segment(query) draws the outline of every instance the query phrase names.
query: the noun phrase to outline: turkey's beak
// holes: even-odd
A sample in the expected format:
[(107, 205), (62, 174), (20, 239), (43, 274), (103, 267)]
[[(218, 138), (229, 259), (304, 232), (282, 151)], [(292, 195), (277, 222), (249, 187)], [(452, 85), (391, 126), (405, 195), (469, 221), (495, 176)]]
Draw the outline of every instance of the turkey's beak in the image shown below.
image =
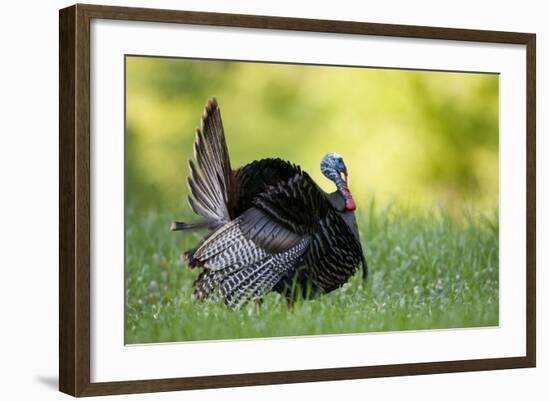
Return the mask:
[(344, 176), (344, 178), (343, 178), (345, 183), (347, 184), (348, 180), (348, 176), (347, 167), (344, 166), (343, 170), (342, 171), (342, 172)]

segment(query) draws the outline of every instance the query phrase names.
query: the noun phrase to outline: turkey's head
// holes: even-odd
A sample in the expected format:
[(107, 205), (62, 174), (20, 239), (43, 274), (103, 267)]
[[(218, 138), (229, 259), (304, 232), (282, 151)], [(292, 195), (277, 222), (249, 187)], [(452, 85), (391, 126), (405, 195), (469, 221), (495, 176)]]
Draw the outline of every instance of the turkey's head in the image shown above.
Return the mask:
[(324, 156), (320, 164), (321, 172), (329, 179), (334, 182), (338, 190), (345, 199), (345, 209), (351, 211), (355, 210), (356, 206), (348, 186), (348, 172), (342, 156), (337, 153), (332, 152)]

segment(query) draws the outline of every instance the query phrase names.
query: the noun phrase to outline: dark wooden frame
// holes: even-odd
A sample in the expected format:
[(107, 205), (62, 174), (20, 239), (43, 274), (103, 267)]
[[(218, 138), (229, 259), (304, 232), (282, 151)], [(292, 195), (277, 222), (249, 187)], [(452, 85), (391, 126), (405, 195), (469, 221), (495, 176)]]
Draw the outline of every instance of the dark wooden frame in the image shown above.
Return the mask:
[[(536, 315), (535, 218), (536, 214), (535, 187), (535, 123), (536, 117), (535, 92), (536, 34), (352, 22), (166, 10), (86, 5), (79, 4), (60, 10), (59, 18), (60, 95), (59, 114), (60, 131), (59, 202), (60, 231), (59, 332), (59, 391), (76, 396), (81, 396), (242, 386), (411, 375), (533, 367), (536, 363)], [(526, 46), (527, 86), (527, 158), (526, 295), (526, 356), (501, 358), (374, 366), (207, 376), (202, 377), (91, 383), (90, 377), (90, 98), (90, 22), (92, 18), (177, 23), (219, 26), (353, 34), (518, 44)]]

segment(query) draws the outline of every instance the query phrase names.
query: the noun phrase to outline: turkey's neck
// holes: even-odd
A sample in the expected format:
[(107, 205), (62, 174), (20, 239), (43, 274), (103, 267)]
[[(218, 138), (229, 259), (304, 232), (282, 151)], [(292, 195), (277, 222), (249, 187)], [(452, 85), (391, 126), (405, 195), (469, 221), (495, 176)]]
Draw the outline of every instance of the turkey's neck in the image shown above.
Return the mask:
[(336, 175), (334, 181), (340, 194), (344, 197), (345, 201), (345, 209), (351, 211), (355, 210), (356, 209), (356, 205), (349, 189), (346, 181), (342, 179), (339, 175)]

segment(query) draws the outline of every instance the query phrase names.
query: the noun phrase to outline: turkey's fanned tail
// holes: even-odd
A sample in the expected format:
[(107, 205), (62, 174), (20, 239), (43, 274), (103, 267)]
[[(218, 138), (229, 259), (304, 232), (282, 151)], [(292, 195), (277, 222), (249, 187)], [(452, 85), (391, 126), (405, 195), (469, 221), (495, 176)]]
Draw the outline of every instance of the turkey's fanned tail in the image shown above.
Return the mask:
[(212, 97), (208, 102), (202, 115), (200, 127), (196, 132), (194, 147), (195, 162), (189, 161), (189, 170), (188, 185), (190, 193), (188, 199), (190, 207), (208, 223), (210, 227), (218, 227), (230, 221), (228, 205), (231, 188), (231, 176), (232, 172), (223, 127), (220, 110), (216, 98)]

